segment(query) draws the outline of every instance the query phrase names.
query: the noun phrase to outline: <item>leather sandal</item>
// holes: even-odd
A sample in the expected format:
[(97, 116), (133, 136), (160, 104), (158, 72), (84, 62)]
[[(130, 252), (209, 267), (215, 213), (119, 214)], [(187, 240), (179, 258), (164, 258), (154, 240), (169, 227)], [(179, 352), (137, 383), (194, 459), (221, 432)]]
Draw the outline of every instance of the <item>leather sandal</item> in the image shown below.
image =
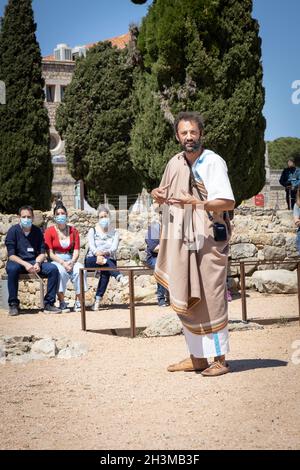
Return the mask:
[(207, 369), (209, 365), (207, 359), (205, 358), (197, 358), (192, 355), (190, 357), (183, 360), (177, 363), (169, 365), (167, 369), (170, 372), (184, 371), (185, 372), (199, 371), (203, 371)]
[(218, 376), (223, 375), (230, 372), (230, 369), (228, 363), (224, 362), (216, 361), (212, 363), (208, 368), (201, 372), (201, 376), (202, 375), (206, 377), (214, 376)]

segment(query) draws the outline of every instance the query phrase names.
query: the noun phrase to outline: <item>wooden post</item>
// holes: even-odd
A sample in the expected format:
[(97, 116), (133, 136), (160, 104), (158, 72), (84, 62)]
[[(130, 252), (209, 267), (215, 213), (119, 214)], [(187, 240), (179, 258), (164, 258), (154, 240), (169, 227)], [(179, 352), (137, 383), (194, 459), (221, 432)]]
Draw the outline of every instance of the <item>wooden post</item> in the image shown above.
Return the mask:
[(86, 317), (85, 298), (84, 279), (84, 270), (82, 267), (80, 270), (80, 281), (81, 301), (81, 326), (83, 331), (86, 331)]
[(130, 311), (130, 324), (131, 338), (134, 338), (136, 335), (135, 314), (135, 306), (134, 301), (135, 303), (134, 294), (134, 272), (135, 271), (132, 270), (128, 271), (129, 281), (129, 291)]
[(245, 266), (244, 262), (240, 262), (240, 276), (241, 290), (242, 310), (242, 320), (246, 322), (247, 322), (247, 315), (246, 296), (245, 276)]

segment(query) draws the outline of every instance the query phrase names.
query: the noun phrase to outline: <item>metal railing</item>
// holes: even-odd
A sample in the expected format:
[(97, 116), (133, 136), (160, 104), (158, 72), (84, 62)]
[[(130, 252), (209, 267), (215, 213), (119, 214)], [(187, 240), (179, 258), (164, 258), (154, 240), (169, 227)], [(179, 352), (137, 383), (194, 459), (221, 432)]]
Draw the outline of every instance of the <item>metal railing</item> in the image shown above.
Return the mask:
[[(246, 283), (245, 266), (262, 265), (274, 265), (297, 264), (298, 305), (299, 325), (300, 327), (300, 258), (296, 259), (290, 259), (282, 261), (264, 261), (260, 260), (242, 261), (230, 261), (230, 267), (238, 266), (240, 269), (240, 275), (239, 273), (240, 280), (242, 312), (242, 322), (248, 322), (246, 295)], [(134, 295), (134, 276), (137, 275), (145, 274), (149, 275), (153, 273), (153, 270), (144, 266), (123, 266), (116, 269), (128, 275), (129, 279), (129, 299), (130, 321), (130, 334), (132, 338), (136, 336), (135, 302)], [(84, 272), (92, 273), (98, 271), (113, 271), (117, 268), (111, 268), (100, 267), (98, 268), (80, 268), (80, 286), (82, 303), (81, 301), (81, 326), (82, 330), (86, 331), (86, 308), (85, 301), (84, 278)]]

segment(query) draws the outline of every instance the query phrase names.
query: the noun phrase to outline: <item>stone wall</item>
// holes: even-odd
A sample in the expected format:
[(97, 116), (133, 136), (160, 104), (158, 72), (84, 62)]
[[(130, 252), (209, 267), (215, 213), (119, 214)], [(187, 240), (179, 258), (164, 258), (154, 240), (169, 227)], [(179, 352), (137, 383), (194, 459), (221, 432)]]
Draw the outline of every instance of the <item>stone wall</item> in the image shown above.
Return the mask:
[[(233, 232), (230, 244), (230, 256), (233, 261), (250, 260), (282, 261), (288, 259), (296, 259), (288, 265), (265, 265), (246, 267), (247, 283), (251, 287), (250, 280), (254, 272), (267, 269), (278, 269), (283, 268), (291, 271), (295, 270), (298, 255), (295, 244), (296, 235), (291, 211), (276, 211), (272, 209), (264, 209), (252, 208), (244, 206), (236, 209), (233, 224)], [(151, 211), (149, 213), (131, 214), (128, 219), (128, 229), (119, 228), (120, 236), (120, 243), (117, 257), (119, 265), (135, 265), (142, 264), (145, 259), (145, 236), (148, 223), (154, 215)], [(74, 211), (69, 213), (69, 222), (77, 227), (81, 235), (81, 242), (80, 261), (83, 262), (87, 246), (87, 233), (90, 227), (96, 223), (97, 217), (83, 211)], [(4, 240), (9, 227), (19, 219), (14, 215), (0, 215), (0, 274), (4, 274), (7, 255)], [(155, 282), (153, 276), (139, 276), (136, 281), (136, 296), (138, 300), (145, 299), (155, 299)], [(111, 279), (106, 295), (106, 302), (122, 303), (128, 300), (128, 288), (123, 288), (115, 279)], [(39, 294), (36, 290), (38, 286), (33, 281), (20, 283), (21, 300), (25, 306), (38, 304)], [(52, 212), (43, 213), (35, 211), (35, 223), (43, 229), (52, 223)], [(231, 287), (235, 290), (239, 288), (239, 267), (231, 267), (229, 270)], [(90, 290), (87, 295), (87, 303), (92, 303), (98, 279), (89, 279)], [(125, 226), (127, 213), (118, 213), (117, 225)], [(67, 293), (67, 298), (75, 299), (71, 284)]]
[(53, 171), (52, 190), (52, 194), (56, 194), (60, 193), (62, 195), (62, 199), (65, 206), (69, 208), (75, 208), (75, 181), (70, 174), (68, 170), (66, 162), (53, 162)]

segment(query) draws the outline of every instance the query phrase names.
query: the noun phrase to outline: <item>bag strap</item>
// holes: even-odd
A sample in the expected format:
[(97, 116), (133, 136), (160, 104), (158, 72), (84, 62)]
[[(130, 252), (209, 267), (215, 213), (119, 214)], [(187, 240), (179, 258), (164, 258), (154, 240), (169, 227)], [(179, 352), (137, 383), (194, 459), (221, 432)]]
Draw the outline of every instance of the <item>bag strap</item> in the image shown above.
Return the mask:
[[(190, 187), (192, 190), (193, 186), (196, 190), (199, 196), (200, 200), (205, 201), (200, 190), (199, 189), (194, 175), (190, 164), (185, 155), (184, 153), (184, 158), (189, 168), (190, 172)], [(213, 221), (214, 219), (210, 212), (206, 210), (208, 217), (210, 221)], [(224, 221), (226, 220), (228, 213), (228, 211), (223, 211), (223, 217)]]
[[(189, 168), (190, 172), (190, 183), (189, 185), (192, 193), (192, 190), (193, 186), (196, 190), (198, 194), (201, 201), (205, 201), (197, 185), (197, 183), (194, 175), (190, 164), (185, 155), (184, 153), (184, 158)], [(210, 221), (213, 221), (213, 218), (210, 212), (206, 210), (206, 212)]]

